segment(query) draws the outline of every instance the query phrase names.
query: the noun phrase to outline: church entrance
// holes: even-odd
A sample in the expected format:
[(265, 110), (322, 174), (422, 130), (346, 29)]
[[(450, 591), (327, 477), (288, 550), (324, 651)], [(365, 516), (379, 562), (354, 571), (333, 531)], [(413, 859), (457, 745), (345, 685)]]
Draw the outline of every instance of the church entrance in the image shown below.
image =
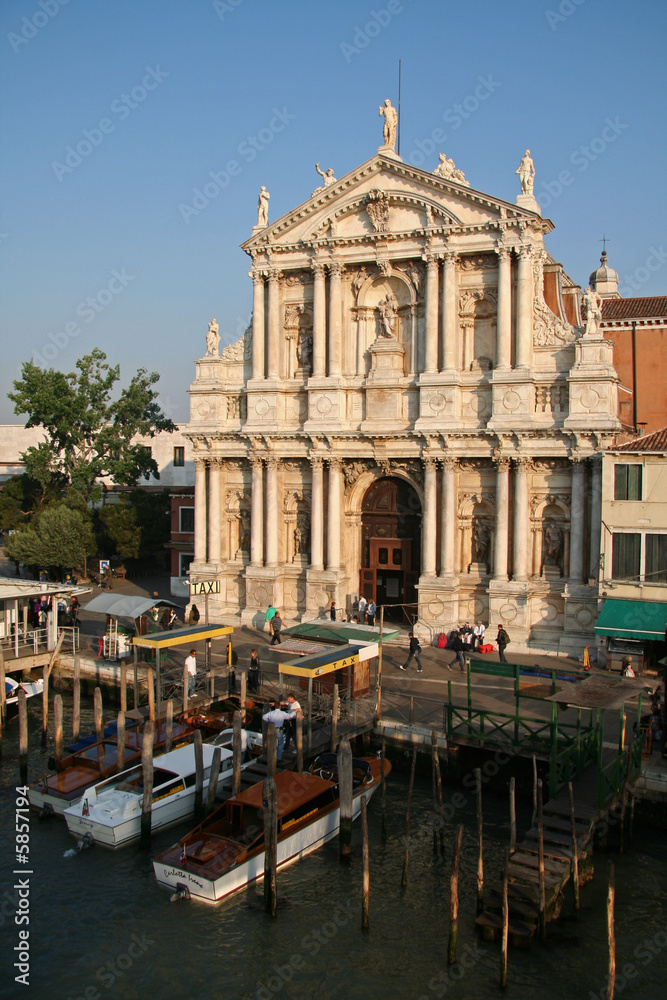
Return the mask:
[(411, 626), (416, 614), (417, 592), (415, 588), (419, 578), (421, 545), (421, 505), (416, 491), (404, 480), (393, 477), (377, 480), (368, 490), (362, 503), (362, 556), (359, 591), (368, 601), (375, 600), (377, 605), (385, 605), (385, 619)]

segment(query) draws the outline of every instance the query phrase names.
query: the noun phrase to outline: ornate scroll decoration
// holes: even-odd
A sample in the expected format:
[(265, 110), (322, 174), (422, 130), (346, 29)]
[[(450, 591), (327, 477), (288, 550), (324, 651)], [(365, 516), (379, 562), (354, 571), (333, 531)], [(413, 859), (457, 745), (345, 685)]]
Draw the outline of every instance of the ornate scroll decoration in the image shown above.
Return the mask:
[(365, 460), (357, 460), (344, 463), (343, 471), (345, 487), (348, 488), (355, 484), (359, 478), (367, 472), (370, 466), (369, 462)]
[(240, 339), (224, 348), (221, 352), (221, 360), (231, 363), (248, 362), (252, 360), (252, 321), (251, 321)]
[(378, 189), (373, 189), (368, 194), (365, 200), (366, 211), (371, 221), (375, 232), (389, 232), (389, 199), (387, 193)]
[(543, 267), (545, 255), (540, 252), (535, 255), (533, 261), (533, 346), (538, 347), (548, 347), (571, 342), (576, 338), (575, 330), (553, 313), (544, 300)]

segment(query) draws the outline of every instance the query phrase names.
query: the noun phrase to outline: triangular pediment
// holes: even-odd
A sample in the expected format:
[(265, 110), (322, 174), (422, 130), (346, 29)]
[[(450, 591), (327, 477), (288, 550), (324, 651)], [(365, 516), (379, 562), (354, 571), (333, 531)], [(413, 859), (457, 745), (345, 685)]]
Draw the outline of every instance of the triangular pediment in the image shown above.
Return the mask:
[(543, 232), (551, 230), (551, 223), (532, 212), (459, 183), (409, 165), (397, 158), (379, 153), (334, 183), (314, 193), (308, 200), (266, 227), (256, 227), (251, 237), (241, 245), (251, 255), (317, 245), (323, 240), (335, 240), (338, 245), (394, 238), (421, 231), (435, 235), (441, 233), (452, 235), (511, 228), (528, 225)]

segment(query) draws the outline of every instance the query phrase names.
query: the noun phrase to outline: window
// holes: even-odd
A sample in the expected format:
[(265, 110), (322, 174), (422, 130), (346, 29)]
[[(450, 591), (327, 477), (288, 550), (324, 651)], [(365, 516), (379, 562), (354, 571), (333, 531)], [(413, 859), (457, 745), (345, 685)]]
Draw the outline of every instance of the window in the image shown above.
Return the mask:
[(612, 579), (633, 579), (638, 580), (640, 575), (641, 535), (637, 533), (614, 533), (612, 540)]
[(388, 565), (388, 549), (386, 548), (382, 547), (378, 549), (378, 563), (381, 565)]
[(393, 566), (401, 566), (402, 562), (402, 550), (399, 548), (395, 548), (392, 550)]
[(614, 500), (642, 500), (642, 466), (638, 464), (625, 465), (615, 464), (614, 469)]
[(667, 582), (667, 534), (645, 534), (645, 565), (644, 578), (647, 583), (657, 583)]
[(173, 463), (174, 467), (184, 467), (185, 463), (184, 451), (184, 447), (174, 447)]
[(183, 578), (189, 576), (190, 563), (194, 560), (194, 553), (179, 553), (179, 577)]
[(181, 506), (179, 509), (179, 531), (182, 532), (190, 533), (194, 532), (194, 507)]

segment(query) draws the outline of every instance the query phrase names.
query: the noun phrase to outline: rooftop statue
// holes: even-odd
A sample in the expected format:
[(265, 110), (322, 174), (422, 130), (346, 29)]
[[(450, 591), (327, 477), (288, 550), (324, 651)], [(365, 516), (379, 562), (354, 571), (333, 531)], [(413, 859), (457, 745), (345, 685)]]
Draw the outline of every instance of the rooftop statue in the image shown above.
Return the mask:
[(444, 179), (456, 181), (466, 186), (470, 186), (468, 181), (466, 181), (463, 171), (457, 168), (451, 158), (447, 158), (444, 153), (439, 153), (439, 163), (433, 171), (434, 175), (438, 176)]
[(270, 195), (265, 186), (262, 184), (260, 191), (258, 201), (258, 220), (257, 225), (265, 228), (268, 224), (268, 203)]
[(379, 115), (384, 116), (383, 131), (384, 145), (389, 147), (395, 151), (397, 124), (397, 111), (391, 104), (390, 99), (386, 99), (384, 105), (379, 107)]
[(313, 196), (326, 189), (336, 183), (337, 179), (335, 178), (333, 168), (329, 168), (325, 171), (321, 171), (319, 161), (316, 165), (316, 170), (323, 180), (323, 184), (316, 188), (313, 194)]
[(206, 357), (219, 357), (219, 341), (220, 343), (219, 327), (215, 318), (209, 323), (206, 339)]
[(592, 337), (598, 335), (602, 319), (601, 297), (598, 293), (588, 286), (584, 291), (583, 301), (586, 311), (586, 325), (584, 335)]
[(535, 172), (533, 161), (530, 155), (530, 150), (526, 149), (525, 153), (520, 163), (519, 167), (515, 172), (519, 177), (523, 194), (533, 195)]

